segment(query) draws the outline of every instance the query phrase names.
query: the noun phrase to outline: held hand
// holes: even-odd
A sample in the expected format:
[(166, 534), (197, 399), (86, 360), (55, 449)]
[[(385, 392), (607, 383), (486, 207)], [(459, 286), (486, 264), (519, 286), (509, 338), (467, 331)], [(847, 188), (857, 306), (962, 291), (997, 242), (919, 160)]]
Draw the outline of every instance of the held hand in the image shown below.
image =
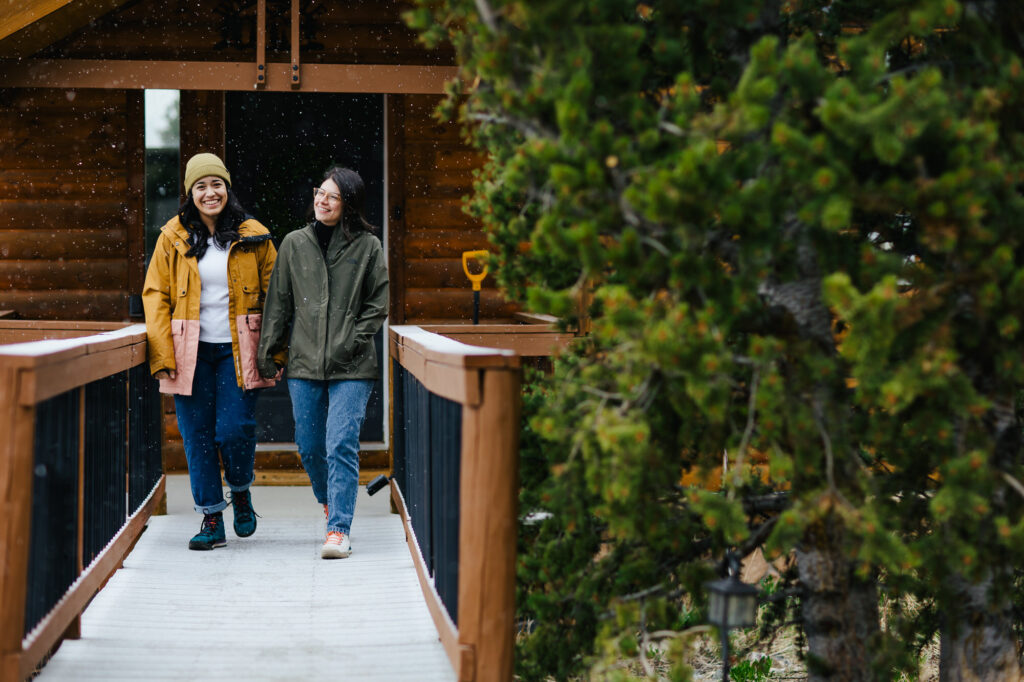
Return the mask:
[(174, 380), (176, 377), (176, 372), (173, 370), (160, 370), (153, 375), (154, 378), (158, 380)]

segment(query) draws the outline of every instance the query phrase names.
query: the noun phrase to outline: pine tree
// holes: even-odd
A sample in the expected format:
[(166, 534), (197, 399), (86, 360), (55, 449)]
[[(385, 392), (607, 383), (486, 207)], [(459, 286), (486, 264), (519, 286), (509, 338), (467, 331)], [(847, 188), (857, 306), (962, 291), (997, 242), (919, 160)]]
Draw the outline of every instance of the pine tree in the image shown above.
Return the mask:
[[(728, 548), (744, 555), (756, 548), (797, 558), (786, 591), (797, 596), (811, 679), (871, 680), (913, 670), (916, 648), (941, 630), (945, 679), (1021, 679), (1011, 600), (1024, 545), (1021, 435), (1017, 401), (1024, 373), (1020, 323), (1024, 306), (1022, 199), (1024, 12), (1013, 3), (942, 0), (695, 0), (688, 2), (424, 0), (408, 17), (428, 42), (452, 41), (462, 72), (442, 113), (459, 117), (489, 159), (467, 204), (495, 243), (499, 280), (507, 295), (570, 326), (591, 319), (591, 333), (530, 396), (537, 409), (524, 434), (524, 508), (549, 514), (523, 527), (520, 612), (534, 627), (521, 646), (518, 667), (525, 679), (559, 676), (626, 656), (644, 668), (650, 643), (672, 640), (673, 678), (685, 679), (687, 628), (702, 620), (702, 587)], [(723, 452), (730, 466), (721, 487), (682, 483), (722, 466)], [(755, 456), (768, 459), (768, 476), (747, 466)], [(879, 625), (880, 598), (890, 615)]]

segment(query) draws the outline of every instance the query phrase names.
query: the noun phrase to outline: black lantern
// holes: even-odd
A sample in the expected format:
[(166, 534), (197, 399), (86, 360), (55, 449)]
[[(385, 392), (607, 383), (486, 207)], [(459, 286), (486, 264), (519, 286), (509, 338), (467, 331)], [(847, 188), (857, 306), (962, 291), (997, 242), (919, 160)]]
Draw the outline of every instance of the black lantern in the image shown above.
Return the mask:
[(718, 628), (721, 636), (723, 665), (722, 680), (728, 680), (729, 660), (729, 630), (733, 628), (751, 627), (756, 624), (757, 597), (758, 589), (738, 579), (739, 563), (735, 556), (730, 551), (727, 556), (728, 570), (728, 577), (707, 584), (710, 595), (709, 599), (708, 622)]

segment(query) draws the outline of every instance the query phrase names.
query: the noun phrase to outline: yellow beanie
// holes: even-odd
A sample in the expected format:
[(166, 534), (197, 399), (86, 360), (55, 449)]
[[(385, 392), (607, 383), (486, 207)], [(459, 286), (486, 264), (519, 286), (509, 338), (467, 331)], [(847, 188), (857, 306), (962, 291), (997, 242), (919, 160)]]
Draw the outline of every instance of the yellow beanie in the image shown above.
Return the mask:
[(229, 188), (231, 184), (230, 175), (221, 159), (212, 153), (199, 153), (190, 158), (186, 166), (184, 182), (187, 195), (191, 195), (192, 186), (200, 179), (207, 176), (216, 176), (224, 179)]

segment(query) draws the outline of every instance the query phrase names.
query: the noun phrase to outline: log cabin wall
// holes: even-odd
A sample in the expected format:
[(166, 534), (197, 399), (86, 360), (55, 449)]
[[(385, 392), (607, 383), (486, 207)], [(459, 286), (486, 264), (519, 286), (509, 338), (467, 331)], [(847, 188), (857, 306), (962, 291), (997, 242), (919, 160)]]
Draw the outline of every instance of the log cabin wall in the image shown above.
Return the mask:
[[(472, 192), (473, 171), (482, 166), (484, 158), (463, 140), (457, 124), (440, 122), (432, 115), (442, 98), (428, 95), (393, 96), (389, 109), (390, 171), (391, 183), (389, 187), (392, 293), (392, 323), (469, 322), (472, 316), (473, 296), (469, 281), (463, 272), (461, 254), (465, 251), (489, 248), (488, 240), (478, 221), (462, 211), (462, 198)], [(483, 281), (480, 299), (480, 320), (510, 318), (517, 308), (501, 297), (494, 285), (494, 278), (489, 276)]]
[(128, 318), (128, 293), (141, 291), (144, 261), (142, 236), (144, 163), (142, 91), (108, 90), (0, 89), (0, 300), (0, 309), (12, 309), (24, 319), (119, 320)]

